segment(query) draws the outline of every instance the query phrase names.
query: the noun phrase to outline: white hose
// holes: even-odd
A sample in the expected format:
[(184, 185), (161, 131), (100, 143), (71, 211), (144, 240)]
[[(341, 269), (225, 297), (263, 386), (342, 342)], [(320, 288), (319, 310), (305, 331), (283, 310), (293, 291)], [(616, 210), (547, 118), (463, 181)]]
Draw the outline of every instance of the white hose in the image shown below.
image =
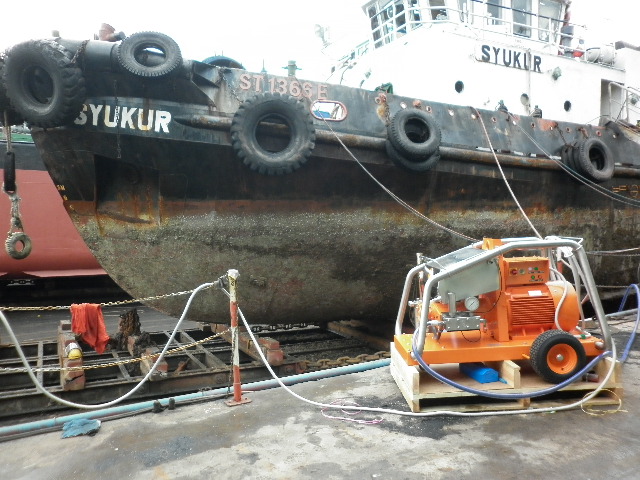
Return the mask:
[(216, 283), (205, 283), (194, 289), (185, 306), (184, 310), (164, 348), (149, 371), (141, 381), (133, 388), (129, 392), (118, 398), (109, 402), (93, 405), (75, 403), (63, 399), (49, 392), (38, 380), (34, 374), (14, 333), (10, 325), (3, 312), (0, 309), (0, 320), (6, 328), (20, 358), (26, 369), (27, 373), (38, 390), (51, 399), (65, 406), (82, 409), (96, 409), (110, 407), (128, 398), (141, 388), (149, 379), (163, 358), (174, 338), (190, 307), (192, 301), (196, 294), (203, 289), (213, 286)]

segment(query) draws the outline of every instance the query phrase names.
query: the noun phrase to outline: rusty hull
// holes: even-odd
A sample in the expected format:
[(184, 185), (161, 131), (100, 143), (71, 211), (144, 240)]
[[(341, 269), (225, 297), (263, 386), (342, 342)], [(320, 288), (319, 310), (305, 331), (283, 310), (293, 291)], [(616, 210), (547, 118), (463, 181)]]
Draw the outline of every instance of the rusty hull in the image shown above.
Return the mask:
[[(326, 322), (351, 318), (390, 321), (395, 317), (406, 272), (413, 265), (416, 251), (435, 257), (484, 237), (532, 236), (503, 180), (491, 150), (496, 152), (513, 191), (540, 234), (583, 237), (587, 251), (636, 247), (640, 232), (637, 201), (640, 182), (640, 150), (639, 145), (610, 128), (571, 124), (445, 104), (284, 77), (265, 76), (186, 61), (180, 73), (163, 81), (139, 80), (110, 67), (109, 46), (88, 44), (86, 52), (101, 50), (92, 62), (106, 64), (86, 71), (87, 105), (133, 108), (169, 112), (173, 120), (168, 132), (106, 126), (98, 117), (79, 125), (33, 131), (34, 138), (52, 178), (65, 198), (65, 206), (85, 241), (109, 275), (135, 298), (187, 290), (215, 279), (231, 268), (240, 270), (239, 305), (253, 323)], [(293, 85), (308, 85), (309, 96), (299, 98), (309, 107), (319, 97), (342, 103), (350, 114), (341, 123), (313, 119), (317, 140), (310, 160), (294, 173), (282, 176), (262, 176), (241, 163), (232, 150), (229, 124), (240, 103), (271, 85)], [(434, 169), (422, 174), (399, 169), (386, 155), (387, 124), (396, 111), (417, 104), (437, 121), (442, 131), (441, 160)], [(558, 164), (562, 147), (588, 137), (598, 137), (609, 145), (618, 164), (615, 177), (601, 186), (605, 192), (618, 194), (637, 205), (616, 202), (570, 177)], [(636, 279), (637, 261), (632, 257), (591, 257), (598, 284), (623, 286)], [(228, 302), (219, 292), (207, 292), (195, 301), (188, 318), (199, 321), (228, 322)], [(367, 172), (402, 200), (435, 221), (467, 237), (455, 237), (400, 206)], [(153, 302), (153, 306), (174, 316), (182, 312), (184, 297)]]

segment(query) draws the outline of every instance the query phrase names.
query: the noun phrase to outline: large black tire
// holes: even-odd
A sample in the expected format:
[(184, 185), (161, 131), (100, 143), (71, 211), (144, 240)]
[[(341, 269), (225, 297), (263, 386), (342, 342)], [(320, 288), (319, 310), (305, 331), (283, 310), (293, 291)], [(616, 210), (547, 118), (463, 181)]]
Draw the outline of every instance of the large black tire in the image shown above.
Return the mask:
[(576, 167), (574, 161), (574, 146), (566, 144), (562, 146), (561, 151), (561, 158), (562, 162), (572, 170), (576, 172)]
[(586, 362), (586, 354), (583, 346), (577, 338), (570, 334), (561, 330), (550, 330), (543, 333), (536, 338), (531, 346), (530, 355), (530, 362), (535, 372), (547, 382), (555, 384), (561, 383), (576, 374), (579, 370), (583, 368)]
[(388, 126), (388, 138), (397, 152), (404, 157), (410, 159), (423, 159), (429, 157), (439, 148), (441, 140), (441, 130), (434, 118), (424, 111), (412, 108), (398, 111), (391, 120)]
[(7, 95), (3, 78), (4, 64), (4, 55), (0, 53), (0, 125), (5, 125), (5, 113), (6, 115), (6, 125), (19, 125), (25, 121), (11, 106), (10, 101)]
[(4, 70), (4, 79), (8, 96), (15, 111), (30, 124), (39, 127), (50, 128), (69, 124), (77, 117), (82, 108), (86, 95), (85, 82), (81, 69), (71, 61), (72, 55), (68, 50), (54, 41), (46, 40), (32, 40), (15, 45), (6, 55)]
[[(243, 163), (259, 173), (270, 175), (280, 175), (293, 172), (308, 160), (315, 146), (315, 128), (310, 114), (303, 103), (290, 96), (273, 93), (262, 93), (244, 101), (240, 106), (233, 118), (231, 128), (232, 143), (234, 150)], [(268, 123), (287, 128), (288, 137), (286, 145), (268, 148), (262, 145), (259, 140), (259, 129)]]
[(170, 37), (164, 34), (156, 32), (138, 32), (124, 39), (116, 48), (116, 55), (119, 65), (125, 70), (137, 76), (148, 78), (157, 78), (166, 76), (175, 71), (182, 63), (182, 56), (178, 44)]
[(240, 69), (245, 69), (245, 67), (239, 62), (235, 60), (225, 56), (210, 56), (201, 62), (212, 66), (221, 67)]
[(615, 168), (615, 164), (612, 152), (606, 144), (598, 138), (592, 137), (581, 141), (574, 149), (573, 161), (576, 171), (582, 174), (586, 177), (598, 183), (606, 181), (612, 178)]
[(423, 172), (433, 169), (440, 159), (439, 151), (437, 148), (434, 152), (427, 156), (419, 159), (405, 157), (399, 153), (388, 139), (385, 143), (385, 149), (387, 154), (396, 165), (407, 170), (414, 172)]

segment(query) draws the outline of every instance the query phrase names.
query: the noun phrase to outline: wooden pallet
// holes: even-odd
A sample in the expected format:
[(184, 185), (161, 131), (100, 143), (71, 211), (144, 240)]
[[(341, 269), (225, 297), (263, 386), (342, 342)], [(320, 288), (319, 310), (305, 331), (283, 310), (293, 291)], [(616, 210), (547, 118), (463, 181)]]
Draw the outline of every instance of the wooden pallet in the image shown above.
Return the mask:
[[(540, 397), (509, 400), (493, 399), (469, 393), (443, 383), (433, 377), (416, 366), (407, 365), (391, 341), (391, 373), (408, 404), (412, 412), (420, 412), (440, 410), (461, 411), (486, 411), (509, 410), (563, 406), (576, 402), (598, 387), (598, 383), (578, 381), (552, 394)], [(479, 390), (507, 393), (519, 393), (534, 392), (554, 385), (545, 382), (527, 365), (519, 365), (511, 361), (487, 362), (487, 366), (496, 369), (504, 382), (497, 382), (482, 384), (461, 373), (457, 364), (433, 365), (434, 370), (457, 383)], [(594, 398), (585, 403), (585, 409), (603, 405), (618, 405), (622, 400), (623, 390), (621, 382), (621, 366), (617, 361), (612, 375), (604, 389)], [(605, 377), (613, 359), (607, 358), (596, 366), (596, 373), (601, 379)]]

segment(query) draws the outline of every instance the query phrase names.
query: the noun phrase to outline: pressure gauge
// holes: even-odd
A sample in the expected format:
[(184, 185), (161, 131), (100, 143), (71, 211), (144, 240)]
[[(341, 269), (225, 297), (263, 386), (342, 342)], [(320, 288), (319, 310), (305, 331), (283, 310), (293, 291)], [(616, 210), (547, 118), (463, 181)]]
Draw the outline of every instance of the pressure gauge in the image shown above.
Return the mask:
[(465, 308), (470, 311), (474, 311), (478, 309), (480, 305), (480, 302), (478, 298), (474, 296), (470, 296), (472, 297), (467, 297), (464, 302)]

